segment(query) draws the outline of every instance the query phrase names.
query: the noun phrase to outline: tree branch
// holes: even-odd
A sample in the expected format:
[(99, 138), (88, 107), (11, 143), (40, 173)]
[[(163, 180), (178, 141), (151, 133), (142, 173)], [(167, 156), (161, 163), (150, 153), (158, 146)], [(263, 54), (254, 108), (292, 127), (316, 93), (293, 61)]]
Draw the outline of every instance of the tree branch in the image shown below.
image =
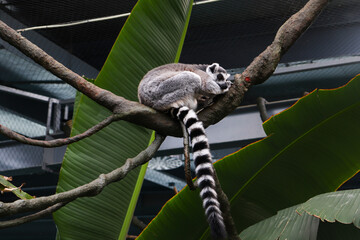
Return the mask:
[(84, 132), (75, 136), (67, 138), (62, 138), (51, 140), (45, 141), (47, 140), (41, 140), (33, 139), (29, 138), (17, 133), (6, 127), (0, 124), (0, 133), (1, 133), (9, 138), (25, 144), (50, 148), (53, 147), (57, 147), (73, 143), (79, 141), (96, 133), (118, 119), (118, 115), (114, 114), (113, 114)]
[(33, 214), (19, 218), (14, 219), (5, 221), (0, 221), (0, 229), (17, 226), (43, 217), (48, 215), (56, 211), (67, 204), (67, 203), (60, 202), (43, 210)]
[(225, 95), (220, 97), (219, 100), (199, 113), (199, 119), (203, 122), (205, 127), (216, 123), (235, 110), (241, 103), (245, 94), (251, 86), (262, 83), (268, 79), (275, 70), (281, 58), (286, 52), (307, 29), (313, 22), (330, 0), (310, 0), (301, 10), (289, 18), (279, 29), (272, 44), (269, 46), (257, 57), (253, 61), (245, 70), (242, 74), (236, 74), (234, 83), (230, 89)]
[[(154, 130), (163, 135), (168, 135), (178, 137), (182, 137), (182, 133), (180, 125), (166, 114), (158, 112), (137, 102), (127, 100), (95, 85), (87, 81), (48, 55), (42, 50), (5, 24), (0, 21), (0, 37), (17, 48), (40, 65), (72, 86), (99, 104), (105, 107), (115, 114), (119, 114), (118, 120), (125, 120)], [(242, 74), (235, 75), (235, 83), (225, 95), (219, 98), (219, 100), (199, 113), (199, 119), (203, 122), (205, 127), (216, 123), (225, 117), (239, 106), (246, 92), (252, 85), (261, 83), (268, 79), (275, 69), (283, 55), (294, 43), (311, 24), (328, 2), (328, 0), (310, 0), (300, 11), (292, 16), (279, 30), (272, 44), (251, 63)]]
[(125, 163), (122, 167), (118, 168), (107, 174), (102, 174), (96, 179), (91, 182), (68, 191), (48, 196), (25, 200), (19, 200), (9, 203), (4, 203), (0, 202), (0, 216), (2, 217), (25, 212), (42, 210), (59, 203), (70, 202), (80, 197), (89, 197), (98, 195), (105, 187), (111, 183), (119, 181), (125, 177), (131, 170), (149, 161), (156, 152), (164, 140), (163, 136), (156, 134), (155, 139), (150, 146), (149, 146), (135, 157), (127, 159)]
[(227, 196), (224, 192), (221, 187), (221, 185), (217, 176), (215, 169), (214, 170), (215, 190), (218, 196), (218, 197), (220, 204), (221, 211), (223, 214), (224, 221), (229, 240), (241, 240), (237, 231), (235, 223), (231, 214), (230, 204), (229, 200)]
[(132, 220), (132, 224), (133, 224), (137, 227), (142, 231), (148, 226), (138, 218), (135, 216), (133, 216)]
[[(27, 56), (50, 72), (64, 81), (85, 95), (99, 104), (105, 107), (113, 113), (118, 114), (118, 120), (125, 120), (154, 130), (163, 135), (171, 135), (179, 137), (182, 137), (180, 125), (166, 114), (158, 112), (153, 109), (134, 101), (130, 101), (107, 90), (101, 88), (89, 82), (60, 63), (50, 56), (44, 51), (0, 20), (0, 37), (18, 49)], [(172, 133), (168, 134), (169, 128)]]
[(189, 136), (186, 127), (183, 122), (180, 122), (181, 128), (182, 128), (183, 136), (184, 154), (184, 166), (185, 178), (190, 190), (192, 191), (196, 190), (196, 188), (192, 180), (191, 173), (190, 161), (189, 148)]
[(266, 105), (267, 102), (266, 99), (262, 98), (263, 97), (259, 97), (255, 100), (257, 101), (257, 106), (259, 110), (260, 115), (262, 122), (264, 122), (268, 119), (270, 118), (270, 117), (267, 112)]

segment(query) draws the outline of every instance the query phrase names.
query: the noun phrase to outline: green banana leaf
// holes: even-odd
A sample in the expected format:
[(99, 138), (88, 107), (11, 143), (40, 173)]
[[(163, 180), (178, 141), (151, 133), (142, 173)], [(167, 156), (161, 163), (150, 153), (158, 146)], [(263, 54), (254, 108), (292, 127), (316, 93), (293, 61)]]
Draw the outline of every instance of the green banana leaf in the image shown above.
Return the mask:
[[(252, 240), (256, 239), (263, 240), (271, 240), (276, 239), (283, 240), (287, 239), (296, 240), (305, 240), (312, 239), (317, 240), (360, 239), (360, 217), (359, 213), (360, 209), (360, 189), (350, 190), (326, 193), (316, 196), (301, 204), (279, 211), (277, 215), (264, 220), (244, 230), (240, 235), (242, 240)], [(319, 227), (319, 219), (322, 220)]]
[(302, 204), (295, 210), (304, 215), (313, 215), (325, 222), (320, 222), (317, 240), (349, 240), (360, 239), (360, 218), (359, 213), (360, 189), (348, 190), (328, 193), (316, 196)]
[(360, 228), (360, 192), (359, 188), (354, 190), (347, 190), (341, 191), (322, 194), (314, 197), (299, 206), (296, 210), (300, 215), (309, 214), (315, 216), (323, 221), (332, 222), (336, 221), (345, 224), (349, 224), (351, 223), (358, 228)]
[(276, 215), (266, 219), (244, 230), (240, 235), (241, 240), (284, 240), (288, 239), (295, 240), (316, 240), (318, 229), (319, 223), (319, 219), (307, 214), (299, 215), (296, 211), (297, 205), (292, 207), (279, 211)]
[[(342, 88), (331, 90), (317, 90), (299, 100), (295, 105), (270, 119), (263, 125), (268, 137), (244, 148), (220, 160), (214, 164), (222, 187), (230, 200), (232, 214), (237, 228), (239, 232), (258, 222), (274, 215), (280, 210), (303, 202), (321, 193), (334, 191), (344, 182), (360, 170), (358, 139), (360, 132), (360, 76), (358, 76)], [(192, 192), (186, 187), (166, 204), (157, 216), (142, 233), (137, 239), (210, 239), (209, 231), (197, 191)]]
[(0, 175), (0, 191), (2, 194), (5, 193), (10, 192), (17, 196), (19, 198), (24, 200), (27, 199), (32, 199), (36, 197), (30, 195), (22, 190), (21, 187), (17, 187), (10, 182), (12, 179), (11, 177), (7, 177), (2, 175)]
[[(111, 91), (130, 100), (137, 100), (137, 85), (147, 71), (159, 65), (178, 61), (183, 43), (192, 7), (192, 0), (173, 1), (167, 0), (140, 0), (133, 9), (118, 37), (100, 73), (95, 81), (96, 85)], [(127, 233), (145, 173), (146, 167), (143, 166), (129, 173), (122, 181), (110, 185), (102, 193), (95, 197), (78, 199), (53, 214), (58, 230), (58, 239), (124, 239)], [(123, 165), (126, 159), (134, 156), (148, 146), (151, 131), (126, 122), (118, 122), (112, 124), (93, 136), (76, 143), (70, 145), (67, 149), (60, 173), (57, 192), (65, 191), (92, 181), (102, 173), (107, 173)], [(74, 113), (72, 136), (80, 133), (104, 119), (110, 115), (109, 111), (95, 103), (85, 96), (81, 96)]]

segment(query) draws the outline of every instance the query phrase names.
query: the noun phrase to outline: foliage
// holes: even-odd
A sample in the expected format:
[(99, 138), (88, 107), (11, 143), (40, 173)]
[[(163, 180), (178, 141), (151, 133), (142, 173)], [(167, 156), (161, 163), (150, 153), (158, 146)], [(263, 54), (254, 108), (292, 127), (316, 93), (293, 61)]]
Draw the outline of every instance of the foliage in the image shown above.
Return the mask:
[[(250, 240), (254, 239), (269, 240), (277, 239), (282, 240), (288, 239), (299, 240), (315, 239), (319, 240), (356, 239), (360, 239), (360, 217), (359, 213), (360, 190), (350, 190), (326, 193), (316, 196), (301, 204), (280, 211), (274, 216), (264, 220), (244, 230), (240, 235), (242, 240)], [(341, 224), (352, 224), (354, 225), (343, 225)]]
[(359, 188), (354, 190), (350, 190), (334, 192), (319, 195), (312, 198), (307, 201), (299, 206), (296, 210), (299, 214), (309, 214), (315, 216), (323, 221), (334, 222), (336, 221), (345, 224), (349, 224), (351, 223), (358, 228), (360, 228), (360, 192)]
[[(232, 213), (239, 232), (258, 222), (274, 215), (280, 210), (303, 202), (319, 194), (336, 190), (341, 184), (358, 172), (360, 168), (358, 141), (360, 133), (360, 76), (356, 76), (347, 86), (332, 90), (317, 90), (299, 100), (295, 105), (279, 114), (274, 116), (263, 125), (268, 137), (256, 143), (250, 145), (228, 156), (214, 164), (223, 189), (230, 200)], [(137, 239), (209, 239), (209, 231), (202, 209), (198, 191), (192, 192), (186, 187), (166, 204), (158, 215)]]
[[(101, 71), (96, 79), (95, 84), (129, 100), (136, 100), (137, 86), (142, 77), (148, 70), (163, 64), (178, 61), (192, 7), (192, 1), (188, 0), (176, 1), (154, 0), (142, 0), (137, 3), (119, 35)], [(125, 239), (147, 166), (143, 167), (130, 172), (122, 181), (110, 185), (99, 195), (93, 198), (79, 199), (54, 213), (54, 219), (58, 228), (58, 239)], [(65, 191), (87, 183), (103, 174), (123, 165), (126, 159), (134, 156), (148, 145), (151, 132), (147, 129), (125, 122), (117, 122), (107, 127), (100, 132), (82, 141), (72, 144), (67, 148), (60, 174), (57, 192)], [(76, 104), (72, 134), (75, 135), (84, 131), (109, 116), (110, 112), (82, 95)]]
[(2, 193), (7, 192), (11, 192), (21, 199), (33, 199), (34, 197), (25, 192), (21, 190), (21, 187), (17, 187), (11, 183), (9, 182), (13, 180), (12, 179), (11, 177), (7, 177), (2, 175), (0, 175), (0, 192)]

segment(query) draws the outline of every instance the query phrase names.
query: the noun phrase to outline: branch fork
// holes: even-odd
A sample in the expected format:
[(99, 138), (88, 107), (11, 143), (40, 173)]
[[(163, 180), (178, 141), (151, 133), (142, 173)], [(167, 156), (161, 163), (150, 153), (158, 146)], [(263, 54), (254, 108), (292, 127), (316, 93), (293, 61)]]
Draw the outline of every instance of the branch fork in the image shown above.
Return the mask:
[[(0, 125), (0, 132), (12, 139), (27, 144), (45, 147), (57, 147), (75, 142), (92, 135), (115, 121), (124, 120), (154, 130), (159, 133), (151, 145), (132, 159), (128, 159), (123, 166), (109, 173), (100, 175), (98, 179), (72, 190), (45, 197), (27, 200), (18, 200), (12, 203), (0, 203), (0, 217), (12, 215), (24, 212), (35, 211), (39, 212), (21, 218), (0, 222), (0, 228), (18, 225), (44, 216), (53, 212), (79, 197), (98, 195), (106, 185), (124, 178), (129, 171), (149, 160), (155, 153), (163, 141), (166, 135), (182, 137), (182, 131), (179, 123), (163, 113), (158, 112), (137, 102), (131, 101), (116, 95), (89, 82), (77, 74), (73, 72), (47, 54), (41, 49), (29, 41), (0, 20), (0, 37), (18, 49), (47, 70), (110, 111), (112, 114), (101, 122), (81, 134), (68, 138), (45, 141), (30, 139), (14, 132), (4, 126)], [(235, 82), (228, 92), (222, 96), (212, 105), (201, 111), (198, 115), (199, 119), (203, 122), (205, 127), (217, 123), (237, 108), (240, 104), (245, 94), (251, 86), (263, 83), (275, 70), (281, 58), (310, 25), (330, 0), (309, 0), (307, 4), (297, 13), (288, 19), (279, 29), (272, 44), (265, 49), (245, 70), (242, 74), (235, 74)], [(239, 239), (233, 221), (229, 218), (225, 218), (230, 239)], [(225, 207), (230, 206), (226, 196), (219, 187), (218, 192)], [(229, 209), (225, 209), (226, 214), (231, 217)]]

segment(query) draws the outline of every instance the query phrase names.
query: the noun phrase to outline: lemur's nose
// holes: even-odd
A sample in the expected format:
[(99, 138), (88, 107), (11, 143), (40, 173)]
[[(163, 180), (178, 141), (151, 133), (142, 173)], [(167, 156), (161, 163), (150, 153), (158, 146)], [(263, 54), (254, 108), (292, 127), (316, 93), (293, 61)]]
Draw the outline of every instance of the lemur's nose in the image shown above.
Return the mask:
[(226, 83), (226, 82), (222, 83), (219, 83), (220, 88), (223, 89), (227, 89), (228, 87)]

